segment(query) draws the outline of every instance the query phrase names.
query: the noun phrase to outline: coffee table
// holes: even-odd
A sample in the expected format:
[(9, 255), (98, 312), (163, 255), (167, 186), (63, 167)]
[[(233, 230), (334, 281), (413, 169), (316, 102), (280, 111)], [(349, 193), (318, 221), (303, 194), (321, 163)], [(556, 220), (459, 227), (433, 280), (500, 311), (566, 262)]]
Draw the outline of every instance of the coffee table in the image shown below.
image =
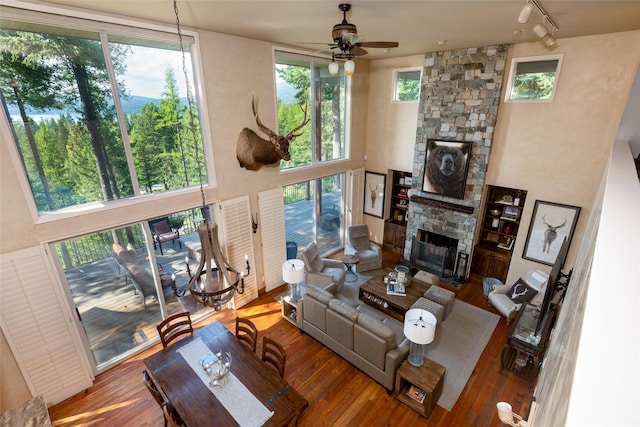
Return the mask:
[(387, 268), (374, 276), (359, 288), (359, 299), (365, 303), (403, 322), (405, 312), (427, 291), (431, 285), (424, 282), (409, 278), (405, 286), (406, 292), (406, 296), (390, 295), (387, 294), (387, 287), (384, 281), (384, 277), (390, 272), (395, 270)]

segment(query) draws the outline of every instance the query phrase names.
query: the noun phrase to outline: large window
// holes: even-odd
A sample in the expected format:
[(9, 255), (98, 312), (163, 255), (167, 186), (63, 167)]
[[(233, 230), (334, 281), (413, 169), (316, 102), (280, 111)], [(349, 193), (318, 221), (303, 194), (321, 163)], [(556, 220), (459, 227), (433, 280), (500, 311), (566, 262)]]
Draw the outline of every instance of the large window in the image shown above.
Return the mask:
[[(33, 17), (32, 23), (12, 18), (4, 10), (0, 24), (0, 88), (5, 117), (11, 128), (38, 212), (42, 214), (89, 203), (106, 201), (185, 188), (200, 184), (199, 169), (203, 174), (203, 182), (207, 180), (202, 143), (195, 105), (195, 141), (191, 130), (182, 58), (177, 35), (122, 27), (106, 23), (99, 26), (108, 30), (95, 32), (96, 24), (70, 18), (55, 18), (42, 14), (26, 14)], [(191, 68), (190, 48), (195, 40), (185, 36), (186, 62), (192, 89), (195, 81)], [(200, 166), (196, 160), (196, 144), (198, 146)]]
[(346, 146), (345, 140), (346, 110), (345, 74), (330, 75), (327, 67), (328, 61), (316, 58), (307, 58), (276, 52), (276, 82), (278, 109), (278, 130), (281, 135), (285, 135), (301, 123), (304, 117), (303, 109), (307, 109), (310, 120), (308, 125), (297, 133), (303, 132), (290, 145), (291, 160), (281, 162), (281, 168), (285, 169), (345, 158)]

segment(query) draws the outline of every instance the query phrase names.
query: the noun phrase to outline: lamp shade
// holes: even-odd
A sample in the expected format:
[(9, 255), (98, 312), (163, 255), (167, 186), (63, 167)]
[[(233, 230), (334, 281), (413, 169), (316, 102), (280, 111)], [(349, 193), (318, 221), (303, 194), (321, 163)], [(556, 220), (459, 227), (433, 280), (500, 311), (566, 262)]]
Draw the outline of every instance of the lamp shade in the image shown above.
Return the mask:
[(407, 311), (405, 315), (404, 326), (404, 334), (409, 341), (418, 344), (429, 344), (434, 340), (436, 328), (437, 320), (433, 314), (425, 310), (419, 308), (415, 308)]
[(505, 402), (498, 402), (496, 406), (497, 406), (498, 415), (501, 422), (508, 424), (513, 424), (513, 416), (512, 407), (509, 403)]
[(304, 281), (305, 275), (304, 261), (297, 259), (291, 259), (286, 261), (282, 265), (282, 270), (283, 280), (287, 283), (291, 283), (296, 284)]
[(355, 69), (355, 63), (353, 60), (349, 59), (344, 64), (345, 75), (351, 75), (354, 73)]
[(339, 65), (337, 62), (333, 61), (328, 65), (328, 70), (330, 75), (337, 75), (339, 70)]

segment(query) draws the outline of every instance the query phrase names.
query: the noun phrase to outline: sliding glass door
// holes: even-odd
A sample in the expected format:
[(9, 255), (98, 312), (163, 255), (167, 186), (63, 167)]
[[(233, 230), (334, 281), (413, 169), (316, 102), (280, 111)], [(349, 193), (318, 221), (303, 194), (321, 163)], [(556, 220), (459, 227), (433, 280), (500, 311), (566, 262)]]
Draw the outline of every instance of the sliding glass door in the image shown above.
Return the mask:
[[(157, 334), (156, 326), (165, 316), (184, 311), (200, 314), (210, 310), (197, 303), (188, 293), (182, 297), (176, 297), (172, 289), (182, 290), (188, 286), (190, 271), (194, 271), (198, 263), (199, 243), (196, 227), (205, 218), (201, 209), (195, 209), (148, 220), (144, 223), (137, 223), (56, 243), (54, 247), (74, 304), (87, 338), (98, 372), (118, 362), (134, 352)], [(164, 230), (168, 232), (162, 238), (158, 237)]]
[(321, 254), (328, 254), (343, 248), (344, 177), (344, 173), (330, 176), (302, 182), (290, 185), (284, 187), (285, 222), (287, 241), (296, 243), (298, 250), (302, 250), (310, 243), (315, 241)]

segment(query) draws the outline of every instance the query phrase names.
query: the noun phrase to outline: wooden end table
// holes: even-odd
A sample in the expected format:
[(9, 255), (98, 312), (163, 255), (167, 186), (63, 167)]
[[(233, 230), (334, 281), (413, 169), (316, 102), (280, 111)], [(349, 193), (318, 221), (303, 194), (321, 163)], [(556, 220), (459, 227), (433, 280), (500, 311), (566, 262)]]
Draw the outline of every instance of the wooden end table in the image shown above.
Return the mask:
[[(405, 360), (396, 373), (395, 394), (396, 399), (427, 418), (429, 418), (433, 410), (442, 391), (446, 369), (445, 367), (425, 357), (423, 366), (415, 367)], [(417, 388), (425, 394), (420, 393), (418, 400), (410, 397)]]
[(345, 266), (346, 268), (345, 278), (345, 282), (352, 282), (357, 280), (357, 274), (353, 271), (353, 267), (360, 261), (358, 255), (352, 254), (348, 254), (341, 257), (340, 260)]

